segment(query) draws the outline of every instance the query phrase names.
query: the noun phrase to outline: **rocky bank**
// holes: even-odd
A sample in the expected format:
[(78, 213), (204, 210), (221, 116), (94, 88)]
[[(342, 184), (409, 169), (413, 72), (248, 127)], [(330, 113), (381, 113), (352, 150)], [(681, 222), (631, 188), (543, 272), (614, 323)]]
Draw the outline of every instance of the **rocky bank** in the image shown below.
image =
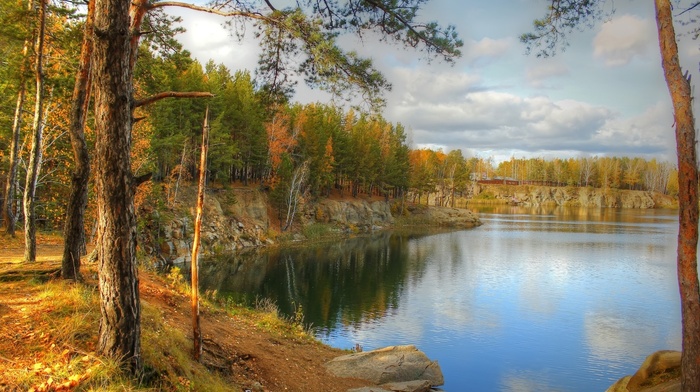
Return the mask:
[(673, 197), (653, 192), (630, 190), (608, 189), (581, 187), (557, 187), (522, 185), (515, 186), (507, 185), (489, 185), (473, 184), (468, 191), (473, 201), (494, 200), (526, 206), (555, 205), (560, 206), (585, 207), (630, 208), (648, 209), (653, 208), (677, 208), (677, 202)]
[[(242, 249), (279, 244), (288, 241), (305, 241), (304, 229), (317, 224), (323, 225), (331, 235), (348, 235), (366, 233), (407, 224), (456, 228), (467, 228), (481, 225), (479, 218), (469, 210), (443, 207), (430, 207), (408, 204), (401, 206), (398, 201), (368, 200), (360, 198), (339, 200), (325, 199), (304, 205), (293, 230), (281, 234), (275, 211), (269, 206), (266, 194), (255, 188), (232, 188), (207, 191), (201, 235), (203, 254), (210, 254), (235, 251)], [(180, 191), (177, 202), (164, 211), (149, 209), (141, 212), (142, 227), (139, 242), (143, 252), (166, 264), (182, 262), (190, 258), (195, 210), (196, 188), (186, 187)]]

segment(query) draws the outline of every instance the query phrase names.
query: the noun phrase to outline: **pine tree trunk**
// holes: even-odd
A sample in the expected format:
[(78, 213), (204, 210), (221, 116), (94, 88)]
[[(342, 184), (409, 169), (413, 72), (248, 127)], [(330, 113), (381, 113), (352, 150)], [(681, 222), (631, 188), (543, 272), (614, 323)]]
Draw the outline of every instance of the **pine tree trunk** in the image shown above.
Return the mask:
[(37, 183), (41, 165), (42, 155), (42, 141), (44, 122), (42, 117), (43, 111), (43, 88), (44, 78), (42, 65), (43, 59), (44, 38), (47, 0), (40, 0), (38, 12), (38, 26), (35, 49), (35, 66), (36, 98), (34, 114), (32, 142), (28, 167), (27, 170), (24, 194), (25, 236), (25, 251), (24, 258), (25, 262), (34, 262), (36, 259), (36, 220), (35, 211), (36, 191)]
[(94, 25), (93, 60), (92, 65), (95, 101), (95, 175), (98, 215), (98, 234), (99, 282), (101, 315), (97, 352), (102, 355), (121, 361), (123, 368), (133, 374), (138, 374), (142, 367), (140, 340), (140, 307), (135, 253), (136, 247), (136, 222), (134, 208), (134, 180), (131, 170), (130, 153), (131, 133), (132, 77), (130, 62), (129, 2), (120, 0), (96, 0)]
[(88, 11), (86, 19), (79, 63), (79, 68), (73, 92), (70, 125), (70, 135), (74, 158), (74, 170), (72, 176), (72, 185), (66, 212), (66, 218), (64, 230), (64, 249), (62, 261), (62, 278), (77, 280), (80, 274), (80, 257), (86, 254), (84, 220), (87, 203), (90, 168), (89, 157), (84, 131), (90, 96), (90, 75), (91, 69), (93, 24), (95, 1), (89, 1), (88, 6)]
[(692, 108), (692, 98), (689, 80), (683, 75), (678, 58), (678, 51), (673, 23), (671, 4), (669, 0), (655, 0), (657, 25), (664, 72), (669, 91), (673, 102), (678, 162), (679, 204), (679, 228), (677, 256), (678, 279), (681, 301), (682, 325), (682, 391), (700, 391), (700, 286), (698, 281), (697, 258), (698, 230), (698, 173), (695, 142), (695, 124)]

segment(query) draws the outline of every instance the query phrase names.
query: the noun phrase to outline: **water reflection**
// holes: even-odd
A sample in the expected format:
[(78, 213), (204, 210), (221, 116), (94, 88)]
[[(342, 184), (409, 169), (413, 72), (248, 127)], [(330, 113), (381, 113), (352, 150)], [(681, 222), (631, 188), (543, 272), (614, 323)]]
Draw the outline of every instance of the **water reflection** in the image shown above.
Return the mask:
[(201, 267), (201, 286), (233, 297), (240, 301), (250, 303), (258, 296), (272, 298), (284, 314), (293, 314), (296, 306), (302, 305), (305, 321), (322, 330), (331, 330), (338, 324), (350, 326), (383, 317), (397, 307), (405, 285), (411, 285), (420, 280), (430, 249), (423, 249), (409, 261), (409, 243), (421, 235), (401, 235), (383, 233), (370, 238), (347, 239), (331, 245), (280, 249), (250, 257), (230, 257), (224, 262), (204, 262)]
[(328, 245), (290, 249), (202, 264), (202, 286), (249, 302), (257, 295), (273, 298), (284, 313), (290, 314), (301, 304), (306, 320), (316, 326), (321, 339), (337, 347), (350, 348), (359, 342), (366, 350), (393, 344), (415, 343), (431, 357), (439, 360), (446, 377), (445, 390), (512, 391), (580, 391), (603, 390), (622, 375), (634, 372), (647, 354), (660, 349), (678, 349), (680, 345), (680, 319), (675, 274), (675, 240), (677, 224), (676, 211), (592, 209), (540, 207), (533, 209), (509, 206), (489, 206), (479, 211), (485, 224), (477, 229), (429, 235), (385, 233), (369, 238), (352, 239)]

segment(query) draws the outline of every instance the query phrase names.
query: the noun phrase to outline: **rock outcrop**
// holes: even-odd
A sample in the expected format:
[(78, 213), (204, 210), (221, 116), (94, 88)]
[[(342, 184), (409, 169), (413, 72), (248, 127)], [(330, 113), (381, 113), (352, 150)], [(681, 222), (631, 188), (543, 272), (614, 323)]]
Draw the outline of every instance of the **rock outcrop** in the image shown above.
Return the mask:
[(352, 226), (357, 228), (361, 231), (366, 231), (381, 228), (394, 224), (394, 217), (392, 216), (390, 203), (382, 201), (368, 201), (360, 199), (353, 199), (340, 201), (336, 200), (325, 199), (305, 207), (304, 218), (305, 223), (327, 223), (346, 228)]
[[(234, 188), (222, 190), (209, 190), (206, 197), (201, 235), (202, 241), (202, 254), (215, 254), (274, 244), (277, 228), (272, 226), (270, 215), (273, 211), (269, 206), (266, 193), (254, 188)], [(180, 202), (169, 211), (162, 213), (155, 210), (146, 213), (150, 214), (139, 241), (144, 251), (166, 264), (179, 263), (190, 260), (196, 191), (191, 187), (182, 189), (178, 198)], [(374, 201), (362, 199), (332, 200), (326, 199), (304, 205), (298, 222), (303, 226), (316, 223), (331, 225), (340, 233), (364, 233), (391, 227), (397, 222), (392, 212), (392, 201)], [(481, 224), (477, 216), (470, 211), (443, 207), (409, 206), (405, 208), (410, 218), (426, 225), (459, 228), (475, 227)], [(294, 238), (300, 240), (305, 239), (301, 233), (295, 233)]]
[[(239, 249), (266, 245), (274, 242), (268, 237), (270, 221), (267, 212), (267, 200), (264, 194), (255, 189), (243, 188), (236, 189), (208, 191), (205, 201), (203, 221), (201, 230), (202, 252), (207, 254), (233, 251)], [(146, 229), (142, 231), (144, 235), (140, 240), (145, 252), (154, 256), (165, 264), (180, 263), (190, 259), (193, 231), (193, 217), (195, 213), (195, 206), (193, 202), (187, 204), (183, 203), (178, 208), (174, 208), (171, 212), (161, 213), (151, 210)], [(183, 188), (181, 192), (181, 201), (195, 200), (196, 188)]]
[(631, 376), (626, 376), (622, 378), (605, 391), (607, 392), (681, 392), (681, 387), (679, 378), (681, 363), (681, 352), (668, 350), (656, 352), (648, 356), (635, 374)]
[(373, 392), (390, 391), (415, 392), (425, 392), (444, 383), (443, 375), (437, 361), (432, 361), (421, 351), (411, 344), (403, 346), (393, 346), (366, 352), (353, 353), (335, 358), (326, 364), (327, 371), (336, 376), (342, 377), (363, 379), (378, 385), (380, 387), (368, 387), (352, 390), (352, 392), (375, 391)]
[(537, 206), (549, 204), (561, 206), (621, 208), (636, 208), (640, 209), (659, 208), (670, 208), (674, 206), (674, 199), (669, 196), (645, 191), (608, 189), (581, 187), (557, 187), (522, 185), (517, 186), (503, 185), (486, 185), (474, 184), (470, 190), (472, 200), (489, 199), (501, 200), (526, 206)]
[(477, 215), (468, 210), (448, 207), (429, 207), (421, 205), (409, 205), (407, 208), (411, 220), (421, 222), (432, 225), (437, 226), (455, 228), (469, 228), (482, 225), (482, 223)]

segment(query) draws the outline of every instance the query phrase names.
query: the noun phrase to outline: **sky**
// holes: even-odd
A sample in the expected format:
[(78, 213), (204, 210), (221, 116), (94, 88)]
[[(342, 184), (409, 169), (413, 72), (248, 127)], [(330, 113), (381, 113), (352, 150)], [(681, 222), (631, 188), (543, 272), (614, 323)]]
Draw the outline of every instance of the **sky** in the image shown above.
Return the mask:
[[(401, 123), (408, 130), (410, 147), (440, 149), (446, 152), (460, 148), (466, 157), (492, 158), (497, 162), (512, 158), (558, 158), (601, 156), (624, 156), (662, 159), (675, 163), (675, 143), (671, 102), (662, 71), (652, 1), (609, 0), (606, 10), (614, 9), (612, 16), (592, 28), (571, 34), (567, 49), (546, 60), (525, 53), (525, 47), (517, 38), (523, 33), (531, 31), (532, 22), (545, 14), (548, 0), (433, 0), (425, 4), (419, 16), (420, 20), (454, 25), (463, 41), (462, 56), (451, 65), (437, 60), (430, 62), (422, 55), (395, 45), (344, 38), (340, 41), (344, 49), (352, 49), (371, 59), (394, 87), (385, 96), (387, 103), (382, 116), (394, 123)], [(210, 59), (227, 66), (230, 70), (255, 69), (259, 52), (250, 28), (244, 41), (239, 41), (222, 25), (225, 19), (217, 16), (180, 9), (169, 9), (168, 13), (183, 16), (182, 26), (188, 31), (178, 37), (184, 47), (203, 64)], [(685, 33), (678, 38), (682, 66), (692, 74), (697, 74), (700, 57), (700, 43)], [(297, 86), (296, 101), (330, 103), (330, 97), (323, 92), (309, 89), (301, 83)]]

